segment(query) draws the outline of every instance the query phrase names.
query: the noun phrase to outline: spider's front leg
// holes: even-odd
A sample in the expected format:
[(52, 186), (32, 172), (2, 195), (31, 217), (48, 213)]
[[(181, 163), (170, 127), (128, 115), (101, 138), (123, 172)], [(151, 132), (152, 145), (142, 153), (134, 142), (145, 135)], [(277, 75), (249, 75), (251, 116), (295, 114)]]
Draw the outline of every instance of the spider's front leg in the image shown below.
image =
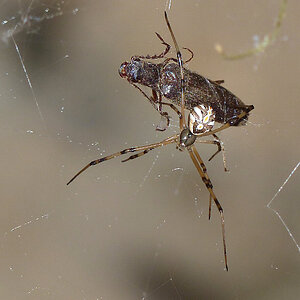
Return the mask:
[[(82, 173), (90, 167), (92, 166), (117, 157), (125, 154), (139, 151), (143, 151), (140, 153), (135, 157), (133, 158), (139, 157), (149, 152), (149, 151), (162, 146), (166, 145), (171, 144), (177, 141), (179, 135), (177, 134), (163, 140), (163, 141), (147, 145), (140, 146), (127, 148), (123, 150), (104, 157), (92, 161), (83, 168), (76, 174), (72, 177), (72, 179), (66, 184), (68, 185), (73, 181)], [(130, 156), (129, 159), (133, 159)]]

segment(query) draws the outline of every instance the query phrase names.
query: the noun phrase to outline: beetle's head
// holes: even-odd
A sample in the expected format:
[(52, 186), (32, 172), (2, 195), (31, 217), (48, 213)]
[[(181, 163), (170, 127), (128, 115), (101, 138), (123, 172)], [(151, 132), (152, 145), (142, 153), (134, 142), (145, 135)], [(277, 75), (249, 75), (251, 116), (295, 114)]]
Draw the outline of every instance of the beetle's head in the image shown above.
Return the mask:
[(142, 78), (143, 63), (140, 59), (136, 58), (132, 58), (130, 62), (123, 62), (120, 67), (119, 69), (119, 73), (122, 78), (126, 78), (129, 82), (136, 83), (140, 82)]

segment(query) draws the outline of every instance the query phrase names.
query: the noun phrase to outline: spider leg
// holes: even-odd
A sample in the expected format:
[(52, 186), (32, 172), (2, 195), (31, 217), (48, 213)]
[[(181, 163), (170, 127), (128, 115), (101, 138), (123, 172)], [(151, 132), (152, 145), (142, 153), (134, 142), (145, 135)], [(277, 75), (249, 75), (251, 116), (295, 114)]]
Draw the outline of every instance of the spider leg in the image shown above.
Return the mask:
[[(211, 216), (211, 204), (212, 194), (209, 189), (210, 187), (212, 191), (213, 186), (208, 176), (206, 167), (199, 154), (195, 147), (191, 149), (193, 150), (188, 149), (194, 163), (203, 181), (210, 193), (209, 202), (209, 220)], [(192, 158), (194, 157), (194, 159)], [(193, 160), (195, 159), (195, 161)], [(193, 157), (192, 156), (193, 154)]]
[(216, 134), (212, 134), (215, 139), (216, 143), (217, 141), (218, 148), (217, 152), (209, 158), (209, 161), (211, 161), (215, 156), (216, 155), (221, 151), (222, 153), (223, 162), (224, 170), (225, 172), (229, 172), (228, 167), (227, 169), (227, 164), (225, 152), (225, 148), (222, 141), (221, 140)]
[[(212, 142), (212, 144), (216, 144), (218, 146), (218, 150), (207, 160), (210, 161), (219, 153), (219, 152), (224, 151), (224, 147), (222, 147), (220, 139), (214, 134), (213, 133), (213, 138), (214, 136), (215, 140), (210, 142)], [(201, 142), (200, 140), (199, 142)]]
[(214, 156), (215, 158), (215, 155), (221, 151), (221, 147), (219, 142), (215, 140), (196, 140), (197, 143), (209, 144), (216, 145), (218, 146), (218, 150), (210, 157), (209, 162)]
[(165, 10), (164, 14), (166, 22), (172, 38), (177, 54), (177, 61), (180, 69), (181, 85), (181, 113), (182, 117), (180, 120), (180, 128), (181, 132), (184, 128), (186, 128), (185, 116), (184, 112), (185, 108), (185, 104), (184, 85), (184, 74), (182, 57), (179, 47), (172, 29), (168, 19), (167, 13)]
[(247, 105), (244, 107), (244, 111), (241, 113), (233, 120), (232, 119), (228, 121), (224, 124), (218, 128), (215, 129), (204, 133), (200, 135), (197, 136), (200, 137), (212, 135), (225, 129), (231, 127), (229, 126), (234, 126), (234, 125), (239, 123), (250, 111), (254, 109), (254, 106), (252, 105)]
[(225, 234), (225, 223), (224, 219), (223, 210), (213, 191), (213, 186), (209, 177), (204, 163), (195, 147), (195, 146), (191, 145), (193, 146), (187, 147), (191, 158), (194, 164), (206, 187), (210, 194), (210, 204), (211, 202), (211, 198), (213, 199), (219, 211), (221, 219), (223, 245), (225, 264), (226, 269), (228, 272), (227, 255), (226, 251)]
[(130, 84), (140, 91), (148, 100), (157, 112), (158, 111), (161, 116), (161, 120), (159, 124), (158, 126), (157, 124), (156, 130), (160, 131), (164, 131), (169, 125), (169, 116), (167, 112), (162, 111), (162, 105), (164, 105), (168, 106), (175, 111), (178, 115), (181, 120), (182, 116), (180, 112), (174, 105), (170, 103), (162, 102), (162, 96), (160, 92), (157, 96), (157, 92), (153, 89), (152, 90), (152, 96), (148, 96), (139, 86), (135, 84), (130, 82)]
[(159, 38), (163, 45), (167, 46), (166, 47), (164, 51), (157, 55), (152, 55), (141, 56), (143, 55), (134, 56), (130, 59), (138, 58), (143, 59), (160, 59), (166, 56), (166, 55), (169, 51), (171, 47), (168, 43), (167, 44), (161, 36), (161, 35), (156, 32), (155, 33), (158, 38)]
[[(150, 149), (145, 150), (139, 153), (133, 155), (124, 160), (122, 160), (122, 162), (126, 162), (133, 159), (137, 158), (146, 154), (151, 150), (155, 149), (154, 148), (150, 148)], [(165, 105), (170, 107), (172, 109), (178, 114), (180, 120), (182, 117), (181, 113), (173, 104), (164, 102), (160, 102), (161, 105)], [(214, 144), (218, 143), (215, 141), (214, 141), (208, 141)], [(158, 128), (159, 124), (156, 129), (159, 130)], [(169, 124), (168, 125), (169, 127)]]
[(173, 143), (177, 141), (179, 135), (177, 133), (176, 135), (169, 137), (163, 141), (147, 145), (140, 146), (136, 147), (127, 148), (123, 150), (107, 156), (93, 161), (88, 164), (77, 173), (67, 184), (68, 185), (74, 180), (82, 173), (91, 166), (96, 165), (100, 163), (117, 157), (131, 152), (141, 151), (145, 151), (149, 149), (153, 149), (166, 145)]
[(227, 172), (229, 171), (227, 167), (227, 165), (225, 153), (225, 149), (223, 143), (219, 137), (217, 135), (213, 134), (212, 134), (215, 139), (213, 142), (218, 145), (218, 150), (210, 157), (208, 161), (211, 161), (218, 153), (222, 151), (222, 155), (223, 161), (224, 171)]
[(211, 217), (211, 210), (212, 198), (210, 193), (209, 196), (209, 221)]
[(225, 150), (221, 140), (215, 135), (213, 133), (213, 135), (215, 138), (215, 140), (196, 140), (197, 143), (201, 143), (208, 144), (217, 145), (218, 149), (217, 150), (208, 160), (209, 161), (211, 161), (218, 153), (222, 151), (223, 160), (224, 170), (226, 172), (228, 172), (226, 160), (225, 154)]
[(132, 155), (126, 159), (125, 159), (120, 162), (126, 162), (133, 159), (140, 157), (146, 154), (150, 151), (156, 148), (150, 148), (148, 149), (147, 149), (143, 151), (136, 154)]

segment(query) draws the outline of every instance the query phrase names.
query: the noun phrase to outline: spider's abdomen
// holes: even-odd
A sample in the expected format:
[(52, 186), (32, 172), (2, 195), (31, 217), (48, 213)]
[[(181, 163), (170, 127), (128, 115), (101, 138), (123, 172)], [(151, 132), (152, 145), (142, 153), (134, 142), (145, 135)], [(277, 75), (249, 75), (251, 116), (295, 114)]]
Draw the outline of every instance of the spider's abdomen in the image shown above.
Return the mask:
[(205, 105), (201, 104), (201, 105), (193, 107), (193, 108), (189, 114), (188, 121), (189, 130), (190, 130), (192, 134), (197, 135), (199, 135), (206, 132), (211, 131), (214, 125), (215, 121), (215, 115), (213, 111), (212, 107)]

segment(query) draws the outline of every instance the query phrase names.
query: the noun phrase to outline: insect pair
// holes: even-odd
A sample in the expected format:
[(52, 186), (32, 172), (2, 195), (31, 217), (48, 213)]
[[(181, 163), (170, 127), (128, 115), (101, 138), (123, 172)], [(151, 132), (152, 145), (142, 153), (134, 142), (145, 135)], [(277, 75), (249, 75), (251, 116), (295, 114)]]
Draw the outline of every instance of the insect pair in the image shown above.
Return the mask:
[[(135, 147), (128, 148), (91, 162), (78, 172), (67, 184), (69, 184), (89, 167), (125, 154), (137, 152), (121, 162), (125, 162), (140, 157), (157, 148), (171, 144), (175, 144), (178, 149), (182, 151), (186, 149), (209, 193), (209, 219), (211, 215), (211, 204), (213, 199), (217, 207), (221, 218), (222, 233), (225, 265), (227, 272), (228, 270), (225, 237), (225, 226), (223, 210), (213, 190), (213, 186), (207, 172), (206, 167), (195, 146), (195, 142), (214, 144), (218, 145), (218, 150), (210, 159), (223, 150), (222, 145), (216, 133), (232, 126), (244, 125), (248, 118), (249, 112), (254, 109), (254, 105), (245, 105), (242, 101), (221, 85), (222, 81), (213, 81), (183, 67), (183, 65), (193, 58), (193, 52), (185, 47), (191, 54), (191, 58), (186, 61), (182, 61), (182, 55), (165, 11), (165, 20), (173, 41), (177, 54), (176, 58), (165, 58), (171, 47), (157, 32), (157, 36), (166, 48), (161, 54), (150, 56), (133, 56), (130, 61), (122, 63), (118, 73), (143, 94), (161, 115), (163, 121), (156, 129), (165, 130), (169, 123), (168, 113), (163, 110), (164, 106), (171, 108), (179, 116), (180, 132), (156, 143)], [(152, 88), (152, 95), (148, 96), (138, 85)], [(200, 138), (210, 135), (214, 137), (213, 141), (201, 140)], [(218, 128), (213, 129), (215, 121), (221, 124)], [(186, 122), (185, 109), (190, 111)], [(159, 63), (149, 62), (151, 60), (163, 60)], [(162, 101), (163, 97), (171, 101), (172, 103)], [(225, 159), (223, 155), (224, 166), (226, 171)], [(181, 106), (179, 110), (176, 106)]]

